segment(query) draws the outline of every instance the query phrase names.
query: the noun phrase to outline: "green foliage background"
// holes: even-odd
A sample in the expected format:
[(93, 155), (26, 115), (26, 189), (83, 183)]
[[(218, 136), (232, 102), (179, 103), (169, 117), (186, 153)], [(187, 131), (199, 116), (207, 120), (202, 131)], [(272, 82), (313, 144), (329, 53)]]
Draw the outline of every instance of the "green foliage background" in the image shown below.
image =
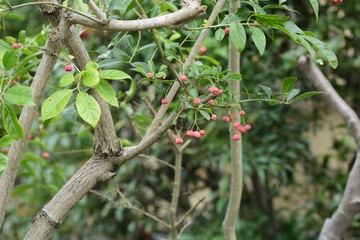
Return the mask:
[[(237, 233), (244, 239), (315, 239), (324, 221), (335, 209), (345, 185), (347, 172), (340, 169), (330, 169), (329, 158), (315, 159), (310, 150), (305, 132), (321, 129), (322, 121), (319, 112), (323, 113), (324, 106), (318, 95), (313, 100), (312, 109), (307, 109), (304, 103), (273, 106), (262, 102), (242, 104), (254, 129), (244, 136), (244, 161), (245, 185)], [(94, 190), (103, 196), (91, 192), (79, 202), (52, 239), (152, 239), (167, 236), (167, 232), (146, 216), (125, 208), (126, 204), (115, 191), (119, 188), (131, 203), (154, 214), (167, 217), (164, 207), (171, 199), (173, 170), (156, 162), (155, 157), (170, 163), (174, 161), (170, 141), (165, 137), (143, 155), (121, 167), (114, 180), (97, 186)], [(0, 238), (9, 239), (19, 239), (24, 236), (31, 223), (32, 218), (69, 178), (91, 155), (93, 132), (90, 126), (82, 122), (70, 123), (60, 116), (45, 125), (39, 117), (32, 127), (32, 138), (28, 141), (20, 172)], [(203, 123), (207, 132), (206, 137), (194, 141), (186, 151), (183, 168), (181, 196), (178, 211), (184, 213), (190, 208), (189, 198), (194, 192), (204, 189), (210, 192), (210, 201), (203, 212), (195, 212), (196, 219), (185, 231), (181, 239), (222, 239), (221, 225), (227, 202), (229, 179), (228, 129), (226, 123), (218, 122)], [(321, 68), (344, 97), (359, 111), (359, 84), (357, 72), (360, 62), (358, 39), (360, 35), (357, 20), (360, 5), (357, 1), (345, 0), (342, 5), (335, 5), (328, 1), (320, 1), (319, 20), (317, 24), (309, 1), (289, 1), (288, 5), (302, 14), (284, 12), (304, 30), (311, 30), (320, 39), (328, 43), (339, 59), (340, 65), (335, 71), (327, 63)], [(259, 91), (258, 83), (276, 89), (281, 88), (281, 79), (291, 76), (298, 76), (297, 87), (305, 91), (314, 88), (296, 67), (298, 57), (306, 53), (304, 48), (296, 45), (282, 34), (276, 32), (275, 41), (268, 40), (264, 55), (260, 57), (257, 48), (249, 41), (241, 58), (244, 91), (253, 92)], [(91, 29), (89, 37), (84, 40), (93, 59), (99, 62), (100, 67), (120, 69), (132, 75), (137, 80), (143, 79), (142, 75), (131, 70), (140, 61), (147, 71), (153, 70), (161, 76), (161, 61), (148, 32), (136, 33), (126, 34), (112, 34)], [(120, 99), (120, 111), (112, 107), (116, 128), (125, 145), (137, 142), (152, 119), (151, 114), (141, 98), (145, 96), (153, 99), (154, 104), (158, 103), (167, 90), (167, 84), (151, 83), (141, 80), (136, 89), (129, 81), (112, 83)], [(11, 37), (16, 39), (20, 30), (25, 29), (27, 37), (43, 45), (49, 27), (47, 21), (35, 7), (25, 7), (17, 10), (2, 20), (1, 38), (12, 42)], [(299, 168), (304, 169), (313, 186), (302, 186), (317, 189), (311, 202), (292, 202), (296, 207), (278, 209), (274, 207), (274, 199), (288, 200), (281, 193), (282, 189), (299, 186), (293, 172)], [(215, 39), (215, 28), (204, 43), (208, 50), (207, 55), (199, 58), (206, 64), (227, 68), (227, 37), (220, 41)], [(348, 137), (341, 139), (334, 136), (334, 148), (350, 170), (354, 148)], [(187, 37), (187, 31), (160, 29), (158, 31), (166, 48), (175, 48)], [(153, 1), (143, 0), (142, 5), (152, 16), (177, 9), (176, 1), (167, 1), (155, 7)], [(132, 1), (108, 1), (116, 18), (137, 18), (133, 11), (126, 12)], [(63, 68), (65, 62), (59, 61), (45, 95), (50, 96), (58, 88), (58, 81), (64, 73)], [(185, 51), (191, 47), (197, 36), (196, 32), (187, 39), (182, 47)], [(359, 237), (359, 217), (356, 218), (351, 229), (353, 237)], [(23, 85), (29, 84), (36, 68), (20, 79)], [(215, 1), (203, 1), (211, 10)], [(50, 152), (50, 159), (42, 158), (42, 152)], [(139, 40), (138, 53), (131, 56)], [(278, 3), (278, 1), (265, 1), (260, 4)], [(201, 26), (203, 19), (197, 19), (196, 24)], [(219, 19), (223, 18), (228, 13), (224, 10)], [(151, 58), (155, 66), (147, 64)], [(219, 111), (218, 116), (227, 113)]]

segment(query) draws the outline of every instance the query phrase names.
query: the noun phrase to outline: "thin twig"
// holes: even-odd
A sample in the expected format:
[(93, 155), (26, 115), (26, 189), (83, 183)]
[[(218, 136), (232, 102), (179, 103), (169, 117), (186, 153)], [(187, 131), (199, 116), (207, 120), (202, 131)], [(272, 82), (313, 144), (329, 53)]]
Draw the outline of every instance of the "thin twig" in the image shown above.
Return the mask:
[(185, 220), (197, 207), (197, 206), (205, 200), (205, 197), (204, 197), (200, 199), (194, 206), (189, 209), (181, 219), (177, 222), (176, 226), (179, 227)]

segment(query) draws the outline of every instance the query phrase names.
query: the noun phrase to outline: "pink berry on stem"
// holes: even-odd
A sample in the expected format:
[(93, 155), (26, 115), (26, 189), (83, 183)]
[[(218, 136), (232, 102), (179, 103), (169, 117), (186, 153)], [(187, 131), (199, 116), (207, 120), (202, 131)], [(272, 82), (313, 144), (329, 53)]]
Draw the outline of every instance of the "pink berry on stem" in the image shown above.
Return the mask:
[(165, 98), (161, 100), (161, 102), (164, 106), (165, 105), (169, 103), (169, 100), (166, 98)]
[(193, 137), (198, 138), (200, 138), (201, 137), (201, 133), (199, 131), (195, 131), (194, 133), (193, 131)]
[(190, 130), (186, 131), (186, 136), (192, 137), (194, 132)]
[(246, 131), (251, 130), (251, 125), (250, 124), (246, 124), (245, 127), (245, 129), (248, 130)]
[(73, 69), (72, 65), (66, 65), (64, 69), (64, 70), (70, 72), (68, 71), (72, 71), (72, 67)]
[(148, 78), (153, 78), (154, 76), (155, 75), (151, 72), (148, 72), (147, 75)]
[(182, 138), (181, 137), (177, 137), (175, 140), (176, 144), (182, 144), (184, 142)]
[(236, 134), (234, 135), (233, 135), (232, 139), (233, 141), (237, 141), (241, 139), (241, 134)]
[(201, 135), (203, 135), (207, 132), (205, 130), (201, 130), (199, 131)]
[(246, 114), (246, 112), (242, 110), (239, 112), (240, 116), (245, 116)]
[(224, 29), (225, 35), (229, 35), (230, 31), (230, 29), (231, 28), (227, 27)]
[(227, 122), (231, 122), (231, 118), (228, 116), (223, 116), (222, 119), (222, 121)]
[(208, 101), (210, 102), (208, 103), (212, 106), (215, 106), (216, 104), (215, 100), (214, 99), (212, 99)]
[(193, 101), (194, 105), (196, 106), (200, 105), (201, 101), (201, 99), (199, 98), (195, 98)]
[(200, 49), (200, 54), (205, 54), (207, 52), (207, 48), (204, 46), (203, 45)]
[(185, 75), (181, 75), (180, 78), (181, 83), (182, 82), (186, 82), (187, 80), (187, 76)]
[(215, 121), (216, 119), (217, 121), (217, 115), (213, 114), (211, 117), (211, 119)]

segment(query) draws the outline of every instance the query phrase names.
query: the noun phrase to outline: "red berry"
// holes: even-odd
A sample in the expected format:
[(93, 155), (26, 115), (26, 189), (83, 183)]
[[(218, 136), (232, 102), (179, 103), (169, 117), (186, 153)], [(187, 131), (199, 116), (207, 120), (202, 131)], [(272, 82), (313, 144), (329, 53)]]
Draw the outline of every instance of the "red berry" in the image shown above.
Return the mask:
[(246, 131), (245, 127), (241, 126), (240, 125), (237, 129), (238, 131), (242, 133), (246, 132)]
[(11, 47), (15, 49), (18, 48), (18, 44), (15, 42), (11, 44)]
[(199, 131), (201, 135), (203, 135), (207, 132), (205, 130), (201, 130)]
[(151, 72), (148, 72), (147, 75), (148, 78), (153, 78), (154, 76), (155, 75)]
[(23, 47), (22, 43), (18, 43), (17, 46), (18, 48), (22, 48)]
[(219, 89), (216, 91), (214, 91), (214, 94), (217, 95), (221, 95), (223, 92), (223, 90)]
[(216, 88), (218, 87), (212, 86), (208, 89), (209, 92), (215, 94), (215, 92), (216, 92), (220, 89)]
[(212, 106), (215, 106), (216, 104), (215, 100), (214, 99), (212, 99), (208, 101), (210, 102), (208, 103)]
[(32, 134), (28, 134), (27, 137), (28, 141), (29, 140), (33, 139), (33, 135)]
[(87, 39), (91, 32), (86, 26), (83, 26), (82, 28), (83, 32), (80, 34), (80, 38), (83, 40)]
[(192, 137), (194, 132), (190, 130), (186, 131), (186, 136)]
[(182, 138), (181, 137), (177, 137), (175, 140), (176, 144), (182, 144), (184, 142)]
[(181, 75), (180, 78), (181, 83), (182, 82), (186, 82), (187, 78), (187, 76), (185, 75)]
[(73, 69), (72, 65), (66, 65), (64, 69), (66, 70), (64, 71), (69, 71), (67, 72), (72, 71), (72, 67)]
[(231, 117), (229, 116), (223, 116), (222, 119), (222, 121), (227, 122), (231, 122)]
[(216, 119), (217, 121), (217, 115), (213, 114), (211, 117), (211, 119), (215, 121)]
[(240, 122), (234, 122), (233, 125), (235, 128), (239, 128), (237, 127), (241, 126)]
[(166, 98), (165, 98), (161, 100), (161, 103), (165, 105), (169, 103), (169, 100)]
[(251, 125), (250, 124), (246, 124), (245, 126), (245, 130), (248, 130), (246, 131), (251, 130)]
[(233, 141), (237, 141), (241, 139), (241, 134), (236, 134), (234, 135), (233, 135), (232, 139)]
[(2, 148), (2, 153), (6, 154), (10, 151), (9, 150), (8, 148)]
[(10, 83), (13, 85), (17, 85), (17, 82), (13, 81)]
[(193, 101), (194, 105), (197, 106), (201, 104), (201, 99), (199, 98), (195, 98)]
[(47, 152), (43, 152), (42, 155), (43, 158), (49, 158), (50, 154)]
[(230, 29), (231, 28), (227, 27), (224, 29), (225, 35), (229, 35), (230, 31)]
[(337, 5), (338, 5), (342, 4), (343, 0), (333, 0), (332, 2), (336, 4)]
[(199, 131), (195, 131), (194, 133), (193, 131), (193, 137), (198, 138), (200, 138), (201, 137), (201, 133)]
[(15, 81), (19, 81), (20, 80), (20, 76), (16, 76), (15, 79)]
[(240, 116), (245, 116), (246, 114), (246, 112), (242, 110), (239, 112)]
[(207, 48), (204, 46), (200, 48), (200, 54), (205, 54), (207, 52)]

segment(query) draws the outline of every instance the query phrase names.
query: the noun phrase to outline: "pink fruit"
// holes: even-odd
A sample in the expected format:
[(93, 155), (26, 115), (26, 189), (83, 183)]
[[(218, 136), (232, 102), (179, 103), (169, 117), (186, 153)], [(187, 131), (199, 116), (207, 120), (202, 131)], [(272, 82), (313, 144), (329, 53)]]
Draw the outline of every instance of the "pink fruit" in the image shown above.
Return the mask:
[(147, 75), (148, 78), (153, 78), (154, 76), (155, 75), (151, 72), (148, 72)]
[(201, 99), (199, 98), (195, 98), (193, 101), (194, 105), (197, 106), (201, 104)]
[(43, 152), (42, 155), (42, 157), (47, 159), (48, 157), (49, 159), (50, 154), (47, 152)]
[(246, 124), (245, 127), (245, 129), (248, 130), (246, 131), (251, 130), (251, 125), (250, 124)]
[(189, 130), (187, 131), (186, 132), (186, 136), (192, 137), (194, 133), (193, 131)]
[(194, 133), (193, 131), (193, 137), (198, 138), (200, 138), (201, 137), (201, 133), (199, 131), (195, 131)]
[(238, 131), (242, 133), (246, 132), (246, 131), (245, 127), (241, 126), (240, 125), (237, 129)]
[(215, 92), (216, 92), (220, 89), (216, 88), (218, 87), (212, 86), (208, 89), (209, 92), (215, 94)]
[(240, 122), (234, 122), (233, 125), (235, 128), (239, 128), (237, 127), (241, 126)]
[(207, 132), (205, 130), (201, 130), (199, 131), (201, 135), (203, 135)]
[(229, 35), (230, 31), (230, 29), (231, 28), (227, 27), (224, 29), (225, 35)]
[(222, 119), (222, 121), (227, 122), (231, 122), (231, 120), (230, 116), (223, 116)]
[(72, 71), (73, 68), (72, 65), (66, 65), (64, 69), (66, 70), (64, 71), (69, 71), (67, 72)]
[(182, 144), (184, 142), (182, 138), (181, 137), (177, 137), (175, 140), (176, 144)]
[(214, 99), (212, 99), (208, 101), (210, 102), (208, 103), (212, 106), (215, 106), (216, 104), (215, 100)]
[(211, 119), (215, 121), (216, 119), (217, 121), (217, 115), (213, 114), (211, 117)]
[(240, 116), (245, 116), (246, 114), (246, 112), (242, 110), (239, 112)]
[(200, 49), (200, 54), (205, 54), (207, 52), (207, 48), (204, 46), (203, 45)]
[(233, 141), (237, 141), (241, 139), (241, 134), (236, 134), (234, 135), (233, 135), (232, 139)]
[(164, 106), (165, 105), (169, 103), (169, 100), (166, 98), (165, 98), (161, 100), (161, 102)]
[(181, 75), (180, 78), (181, 83), (182, 82), (186, 82), (187, 80), (187, 76), (185, 75)]

